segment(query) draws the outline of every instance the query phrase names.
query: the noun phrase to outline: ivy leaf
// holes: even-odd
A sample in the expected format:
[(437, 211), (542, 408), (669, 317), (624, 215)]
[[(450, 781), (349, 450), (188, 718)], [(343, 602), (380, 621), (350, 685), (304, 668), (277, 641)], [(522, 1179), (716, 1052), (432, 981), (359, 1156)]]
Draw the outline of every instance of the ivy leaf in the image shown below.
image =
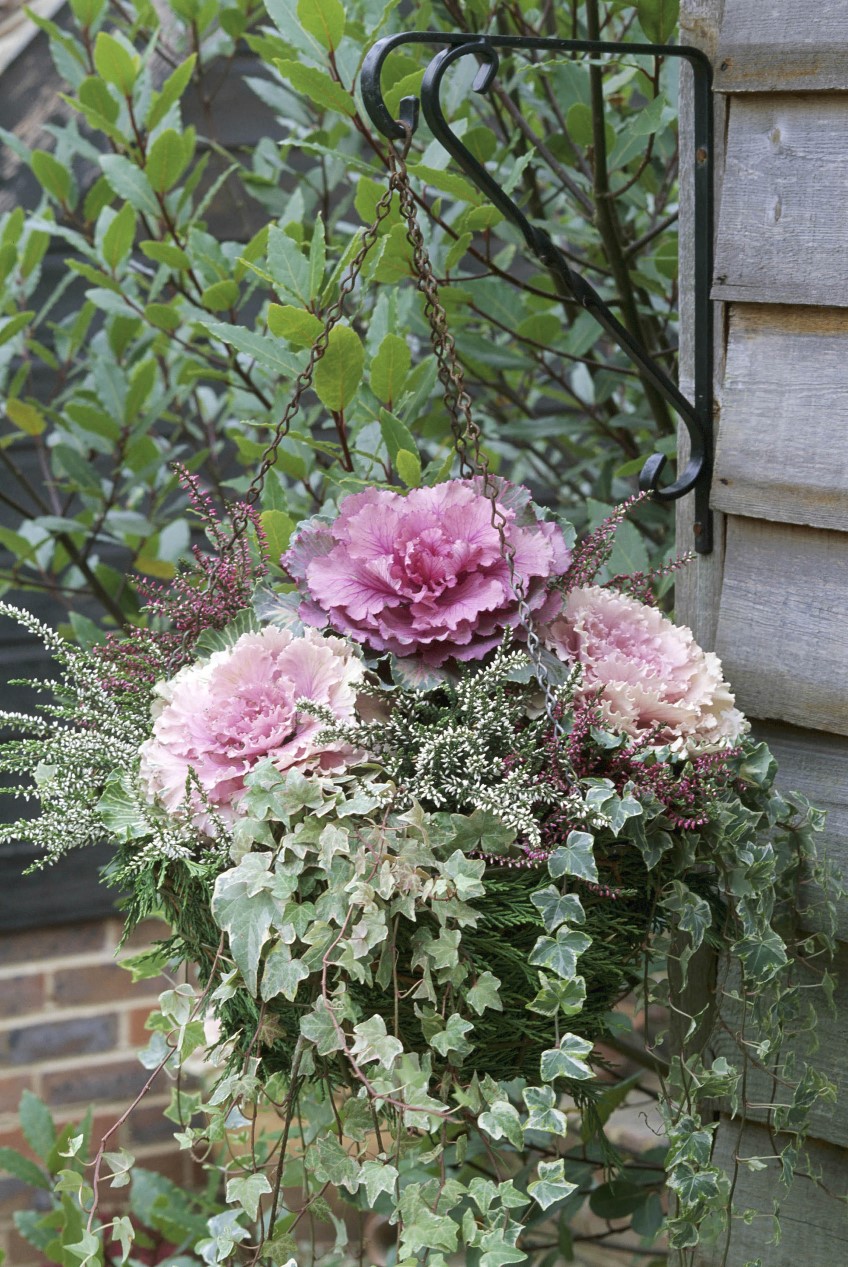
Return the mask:
[(529, 1009), (545, 1015), (553, 1016), (560, 1012), (567, 1017), (581, 1012), (586, 1000), (586, 985), (583, 977), (577, 976), (567, 980), (552, 979), (540, 972), (542, 985), (540, 991), (528, 1005)]
[(377, 1014), (353, 1027), (355, 1040), (351, 1048), (351, 1053), (361, 1065), (376, 1061), (386, 1070), (390, 1070), (395, 1061), (403, 1052), (403, 1045), (396, 1037), (388, 1035), (385, 1020)]
[(479, 1126), (494, 1140), (506, 1139), (518, 1150), (523, 1149), (524, 1142), (522, 1126), (518, 1112), (514, 1106), (507, 1101), (495, 1101), (487, 1111), (480, 1115), (478, 1122)]
[(82, 1234), (82, 1238), (79, 1242), (65, 1246), (68, 1252), (80, 1260), (80, 1267), (87, 1267), (87, 1264), (100, 1261), (101, 1242), (98, 1237), (92, 1233), (84, 1230)]
[(705, 933), (712, 923), (712, 913), (707, 902), (688, 888), (682, 881), (674, 880), (671, 885), (672, 891), (663, 898), (659, 905), (677, 916), (677, 927), (690, 935), (692, 952), (701, 945)]
[(584, 924), (585, 914), (579, 898), (576, 894), (562, 894), (552, 885), (531, 895), (531, 902), (539, 910), (547, 932), (553, 932), (563, 923)]
[(430, 1045), (446, 1059), (450, 1051), (456, 1052), (461, 1059), (472, 1051), (472, 1045), (465, 1036), (470, 1031), (474, 1028), (473, 1023), (464, 1019), (457, 1013), (453, 1013), (449, 1018), (444, 1029), (434, 1035), (430, 1039)]
[(119, 1261), (119, 1267), (128, 1259), (135, 1237), (135, 1231), (131, 1219), (127, 1216), (115, 1216), (110, 1229), (111, 1238), (121, 1244), (121, 1257)]
[(480, 1015), (487, 1009), (502, 1011), (503, 1007), (498, 991), (501, 981), (489, 971), (484, 971), (467, 993), (467, 1002), (476, 1014)]
[(565, 845), (559, 846), (549, 858), (548, 865), (551, 876), (556, 879), (566, 875), (571, 875), (589, 882), (597, 883), (599, 877), (593, 851), (593, 838), (591, 834), (579, 831), (571, 831), (568, 836)]
[(228, 934), (230, 950), (251, 995), (256, 997), (260, 956), (275, 917), (280, 913), (280, 905), (268, 890), (274, 878), (268, 872), (267, 857), (249, 853), (237, 867), (220, 874), (215, 883), (211, 905), (212, 915), (219, 927)]
[(467, 901), (484, 895), (485, 889), (482, 880), (486, 865), (484, 859), (470, 859), (460, 849), (456, 849), (443, 867), (443, 874), (451, 880), (457, 896), (461, 901)]
[(327, 349), (316, 365), (313, 383), (314, 390), (325, 407), (334, 412), (343, 412), (354, 396), (361, 380), (364, 364), (364, 347), (358, 335), (349, 326), (339, 325), (331, 332)]
[(555, 938), (546, 937), (540, 938), (530, 955), (530, 963), (539, 967), (548, 968), (562, 978), (571, 980), (576, 974), (577, 959), (591, 944), (592, 939), (585, 934), (561, 926)]
[(465, 853), (474, 852), (479, 849), (487, 853), (504, 853), (515, 840), (516, 830), (506, 826), (498, 816), (490, 811), (477, 809), (470, 816), (451, 814), (451, 822), (454, 832), (454, 844)]
[(526, 1087), (522, 1093), (529, 1115), (524, 1127), (525, 1131), (534, 1130), (564, 1136), (567, 1130), (567, 1119), (565, 1113), (556, 1107), (556, 1095), (551, 1086)]
[(360, 1184), (360, 1168), (357, 1162), (347, 1154), (334, 1135), (327, 1133), (319, 1137), (315, 1144), (308, 1150), (307, 1157), (312, 1162), (311, 1169), (317, 1179), (322, 1183), (328, 1182), (337, 1187), (343, 1186), (352, 1193), (356, 1192)]
[(271, 1192), (272, 1188), (267, 1176), (263, 1173), (254, 1173), (241, 1177), (237, 1177), (228, 1180), (226, 1190), (226, 1200), (231, 1203), (239, 1203), (250, 1219), (254, 1220), (258, 1217), (259, 1205), (262, 1196)]
[(314, 1044), (319, 1055), (327, 1055), (344, 1047), (344, 1042), (336, 1027), (333, 1017), (324, 998), (319, 998), (311, 1011), (302, 1018), (300, 1026), (302, 1035), (310, 1042)]
[(291, 1002), (295, 999), (300, 983), (308, 978), (310, 974), (309, 970), (302, 960), (292, 957), (289, 947), (284, 942), (278, 942), (272, 948), (265, 961), (263, 969), (261, 988), (261, 998), (267, 1001), (281, 994)]
[(540, 1162), (538, 1168), (538, 1178), (528, 1185), (528, 1192), (542, 1209), (546, 1210), (556, 1203), (567, 1198), (576, 1190), (578, 1185), (565, 1180), (564, 1169), (564, 1162), (561, 1158), (553, 1162)]
[(541, 1077), (547, 1082), (552, 1082), (558, 1077), (576, 1080), (585, 1080), (594, 1077), (593, 1071), (584, 1059), (593, 1049), (593, 1043), (574, 1034), (566, 1033), (561, 1039), (558, 1047), (544, 1051), (541, 1057)]
[(394, 1197), (398, 1176), (398, 1171), (393, 1165), (375, 1160), (368, 1160), (361, 1166), (360, 1175), (361, 1182), (365, 1185), (368, 1205), (373, 1208), (379, 1195), (384, 1192)]

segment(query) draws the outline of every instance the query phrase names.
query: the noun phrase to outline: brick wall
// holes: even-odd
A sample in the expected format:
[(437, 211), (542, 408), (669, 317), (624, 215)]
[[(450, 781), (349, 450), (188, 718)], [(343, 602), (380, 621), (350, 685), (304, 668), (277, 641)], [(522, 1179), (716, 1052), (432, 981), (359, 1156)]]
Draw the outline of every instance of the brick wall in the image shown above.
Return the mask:
[[(44, 1098), (59, 1125), (79, 1119), (90, 1104), (94, 1106), (94, 1143), (119, 1118), (149, 1076), (134, 1054), (150, 1039), (143, 1025), (165, 983), (162, 979), (133, 983), (130, 974), (116, 965), (115, 952), (122, 926), (116, 918), (0, 934), (0, 1144), (31, 1154), (17, 1124), (17, 1107), (24, 1088)], [(188, 1154), (180, 1152), (170, 1136), (175, 1127), (161, 1115), (169, 1100), (169, 1082), (163, 1075), (111, 1145), (129, 1147), (141, 1163), (180, 1182), (190, 1182), (192, 1164)], [(17, 1235), (11, 1219), (14, 1211), (32, 1206), (33, 1189), (6, 1177), (0, 1177), (0, 1247), (7, 1252), (6, 1267), (33, 1267), (40, 1261), (35, 1251)], [(151, 922), (137, 929), (122, 955), (138, 951), (160, 935), (163, 927)]]

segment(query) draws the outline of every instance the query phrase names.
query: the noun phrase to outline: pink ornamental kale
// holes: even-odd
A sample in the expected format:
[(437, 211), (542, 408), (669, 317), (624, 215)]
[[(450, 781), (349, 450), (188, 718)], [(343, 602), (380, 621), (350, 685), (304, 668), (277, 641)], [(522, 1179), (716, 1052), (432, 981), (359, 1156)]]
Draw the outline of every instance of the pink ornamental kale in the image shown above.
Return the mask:
[(563, 661), (579, 663), (583, 672), (577, 698), (597, 701), (604, 724), (614, 730), (637, 738), (652, 734), (659, 740), (683, 748), (730, 744), (746, 731), (747, 725), (722, 674), (721, 663), (715, 654), (702, 650), (687, 627), (676, 625), (656, 609), (614, 590), (589, 585), (575, 588), (569, 593), (556, 617), (538, 631), (548, 647)]
[[(304, 622), (327, 626), (373, 649), (439, 666), (449, 659), (478, 660), (498, 644), (506, 627), (520, 632), (518, 608), (498, 532), (492, 522), (492, 506), (479, 477), (415, 489), (404, 495), (396, 491), (370, 489), (343, 499), (336, 519), (329, 523), (314, 519), (304, 524), (282, 562), (305, 595), (300, 613)], [(558, 525), (537, 520), (527, 489), (497, 479), (497, 502), (507, 521), (506, 539), (513, 546), (515, 573), (523, 582), (531, 610), (541, 612), (549, 603), (547, 581), (565, 570), (571, 556)]]
[(187, 779), (192, 771), (197, 789), (191, 793), (194, 823), (202, 830), (215, 834), (203, 797), (225, 822), (234, 822), (239, 801), (245, 792), (245, 778), (260, 761), (269, 757), (280, 772), (293, 768), (323, 771), (342, 769), (358, 755), (345, 745), (316, 742), (324, 723), (296, 709), (297, 700), (308, 699), (329, 709), (338, 720), (353, 721), (357, 691), (364, 669), (349, 643), (311, 631), (297, 638), (288, 631), (269, 626), (260, 633), (243, 634), (229, 649), (213, 653), (207, 660), (184, 667), (170, 680), (156, 685), (153, 736), (142, 745), (140, 775), (151, 799), (160, 801), (171, 813), (179, 813), (185, 802)]

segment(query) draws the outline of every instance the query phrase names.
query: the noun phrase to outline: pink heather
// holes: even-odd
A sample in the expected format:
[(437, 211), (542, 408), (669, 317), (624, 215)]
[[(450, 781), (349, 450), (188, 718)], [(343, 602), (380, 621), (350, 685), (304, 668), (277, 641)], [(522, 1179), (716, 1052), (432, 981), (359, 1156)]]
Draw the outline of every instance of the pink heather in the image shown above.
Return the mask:
[[(478, 660), (498, 644), (506, 627), (518, 628), (518, 611), (497, 529), (492, 525), (492, 508), (480, 478), (447, 482), (407, 493), (372, 489), (344, 498), (337, 517), (330, 523), (314, 520), (303, 525), (282, 561), (303, 592), (302, 618), (310, 624), (326, 625), (378, 651), (413, 657), (435, 667), (449, 659)], [(515, 571), (524, 584), (532, 611), (543, 609), (550, 603), (546, 582), (566, 569), (571, 556), (558, 525), (537, 521), (526, 489), (498, 480), (498, 503), (507, 519), (506, 538), (515, 550)]]
[(748, 726), (742, 714), (734, 706), (734, 697), (722, 676), (720, 660), (697, 645), (689, 628), (675, 625), (657, 610), (627, 595), (595, 586), (583, 586), (570, 591), (558, 615), (539, 631), (547, 646), (566, 662), (578, 661), (583, 671), (578, 696), (597, 700), (605, 726), (634, 737), (653, 732), (656, 741), (696, 747), (735, 740)]
[[(352, 648), (338, 638), (326, 638), (311, 629), (302, 638), (272, 626), (259, 633), (244, 634), (227, 650), (214, 653), (206, 661), (185, 667), (172, 679), (157, 685), (152, 737), (142, 745), (140, 774), (150, 796), (176, 815), (184, 804), (190, 769), (210, 803), (225, 822), (232, 822), (245, 788), (245, 778), (260, 761), (269, 757), (281, 772), (293, 767), (323, 771), (344, 768), (356, 755), (347, 746), (318, 744), (315, 739), (323, 723), (297, 710), (298, 699), (308, 699), (327, 708), (340, 720), (351, 720), (363, 669)], [(194, 821), (200, 829), (213, 835), (212, 821), (196, 789), (192, 796)]]

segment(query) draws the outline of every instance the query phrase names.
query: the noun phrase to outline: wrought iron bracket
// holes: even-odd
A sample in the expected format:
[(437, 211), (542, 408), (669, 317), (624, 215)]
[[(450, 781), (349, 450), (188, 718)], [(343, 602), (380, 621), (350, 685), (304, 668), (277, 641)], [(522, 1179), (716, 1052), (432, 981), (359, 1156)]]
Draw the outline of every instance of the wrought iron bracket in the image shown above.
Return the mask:
[[(532, 37), (406, 32), (382, 38), (371, 48), (363, 64), (360, 80), (364, 104), (376, 128), (390, 140), (401, 140), (418, 125), (419, 104), (430, 130), (480, 192), (521, 232), (529, 251), (559, 280), (564, 291), (590, 313), (636, 367), (642, 380), (655, 388), (684, 423), (689, 437), (689, 460), (674, 482), (662, 488), (659, 481), (667, 458), (655, 452), (644, 463), (638, 485), (660, 501), (671, 501), (695, 492), (695, 550), (703, 555), (712, 551), (712, 518), (709, 506), (713, 437), (712, 414), (713, 350), (712, 308), (709, 292), (712, 271), (713, 199), (712, 71), (706, 55), (693, 47)], [(475, 56), (481, 64), (472, 90), (484, 94), (493, 84), (499, 68), (498, 49), (578, 53), (590, 55), (652, 55), (677, 58), (687, 62), (692, 69), (694, 165), (693, 281), (694, 401), (689, 401), (641, 343), (625, 328), (591, 284), (574, 269), (545, 229), (531, 223), (489, 171), (472, 155), (446, 121), (440, 100), (441, 87), (448, 68), (465, 56)], [(400, 124), (388, 110), (381, 89), (381, 70), (390, 53), (404, 44), (446, 45), (430, 62), (423, 79), (420, 98), (407, 97), (400, 103)]]

